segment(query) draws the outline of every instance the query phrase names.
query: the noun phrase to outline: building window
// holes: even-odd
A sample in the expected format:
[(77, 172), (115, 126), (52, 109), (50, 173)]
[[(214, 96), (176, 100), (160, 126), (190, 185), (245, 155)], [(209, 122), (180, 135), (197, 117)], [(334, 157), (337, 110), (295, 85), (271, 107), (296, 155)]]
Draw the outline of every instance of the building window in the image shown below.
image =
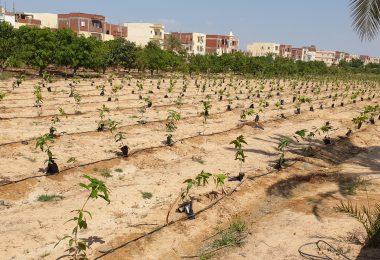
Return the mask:
[(100, 21), (92, 21), (92, 27), (95, 28), (99, 29), (102, 28), (102, 25)]
[(81, 27), (85, 27), (85, 21), (81, 21)]

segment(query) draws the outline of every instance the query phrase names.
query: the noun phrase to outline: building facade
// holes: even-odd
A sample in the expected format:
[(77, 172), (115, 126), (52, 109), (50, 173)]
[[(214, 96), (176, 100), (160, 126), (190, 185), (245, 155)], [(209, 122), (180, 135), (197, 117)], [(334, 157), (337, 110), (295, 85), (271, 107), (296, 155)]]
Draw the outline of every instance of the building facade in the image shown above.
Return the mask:
[(320, 61), (324, 62), (327, 66), (331, 66), (331, 65), (335, 64), (336, 54), (336, 52), (334, 51), (326, 51), (318, 50), (320, 51), (316, 51), (315, 61)]
[(87, 37), (94, 37), (100, 40), (106, 41), (114, 39), (116, 37), (121, 37), (125, 38), (128, 34), (128, 29), (124, 26), (107, 23), (105, 17), (101, 15), (80, 13), (70, 13), (68, 14), (58, 14), (58, 28), (66, 29), (70, 29), (80, 35)]
[(255, 43), (250, 44), (247, 46), (247, 50), (250, 56), (257, 57), (264, 57), (270, 55), (279, 56), (280, 52), (280, 44), (275, 43), (261, 42), (257, 42)]
[(289, 58), (289, 59), (291, 58), (292, 50), (291, 52), (292, 48), (292, 45), (286, 44), (280, 44), (279, 51), (279, 56), (285, 58)]
[(304, 47), (302, 48), (303, 54), (302, 61), (308, 62), (311, 61), (315, 61), (316, 59), (316, 50), (317, 52), (316, 46), (312, 45), (308, 47)]
[(27, 26), (41, 28), (41, 21), (37, 19), (35, 19), (33, 14), (19, 12), (14, 14), (15, 18), (15, 28), (18, 28), (22, 26)]
[(295, 60), (296, 61), (302, 61), (304, 58), (304, 49), (302, 48), (291, 48), (291, 52), (290, 55), (291, 59)]
[(174, 32), (170, 34), (179, 39), (180, 42), (182, 46), (187, 52), (190, 55), (205, 55), (206, 53), (206, 34), (200, 33), (186, 33)]
[(346, 61), (347, 62), (351, 61), (351, 58), (349, 53), (344, 52), (340, 51), (336, 51), (335, 53), (335, 57), (334, 64), (338, 64), (342, 61)]
[(221, 55), (227, 53), (233, 53), (238, 51), (239, 47), (239, 39), (233, 35), (232, 31), (229, 35), (206, 35), (206, 53), (208, 54), (212, 54)]
[(6, 11), (6, 9), (0, 6), (0, 22), (7, 22), (13, 26), (14, 28), (16, 24), (15, 19), (15, 15), (12, 13)]
[(163, 48), (164, 44), (164, 40), (165, 34), (164, 27), (162, 24), (152, 23), (124, 23), (124, 26), (128, 28), (128, 33), (127, 40), (133, 42), (137, 45), (141, 47), (145, 47), (150, 41), (156, 42), (158, 44)]
[(46, 13), (28, 13), (28, 15), (30, 15), (34, 18), (32, 19), (38, 20), (41, 22), (40, 25), (41, 28), (45, 28), (58, 29), (58, 14)]
[(376, 57), (370, 57), (370, 63), (376, 64), (380, 64), (380, 58)]

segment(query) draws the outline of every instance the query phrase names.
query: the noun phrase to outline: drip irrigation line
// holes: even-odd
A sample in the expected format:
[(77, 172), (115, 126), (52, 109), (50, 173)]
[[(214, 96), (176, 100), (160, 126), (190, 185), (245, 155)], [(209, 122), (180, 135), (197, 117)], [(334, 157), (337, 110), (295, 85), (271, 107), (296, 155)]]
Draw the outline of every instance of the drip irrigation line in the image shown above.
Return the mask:
[[(134, 242), (136, 242), (159, 231), (166, 227), (170, 226), (174, 224), (188, 219), (186, 216), (179, 219), (171, 221), (145, 234), (127, 242), (122, 244), (95, 258), (97, 260), (118, 250)], [(320, 244), (323, 243), (329, 247), (333, 251), (338, 255), (342, 256), (345, 260), (352, 260), (342, 253), (341, 253), (335, 248), (323, 240), (318, 241), (313, 243), (307, 243), (299, 247), (298, 251), (301, 256), (314, 260), (318, 259), (325, 260), (330, 260), (333, 258), (316, 256), (311, 254), (306, 253), (302, 251), (304, 246), (311, 245), (316, 245), (319, 250), (321, 250)], [(247, 180), (253, 180), (279, 171), (277, 170), (272, 170), (268, 172), (257, 176), (250, 176), (243, 180), (233, 189), (229, 192), (223, 196), (219, 198), (212, 203), (197, 212), (194, 212), (195, 217), (196, 216), (205, 211), (211, 208), (223, 199), (230, 196)], [(203, 254), (209, 254), (215, 252), (231, 245), (227, 245), (205, 253)], [(182, 256), (182, 258), (193, 258), (200, 257), (200, 255), (196, 255), (192, 256)], [(295, 164), (300, 161), (295, 159), (293, 163), (286, 167), (287, 169)], [(206, 238), (203, 242), (221, 233), (223, 230), (215, 234), (210, 237)], [(170, 210), (173, 208), (170, 206)]]
[[(95, 258), (95, 260), (100, 259), (105, 256), (110, 254), (132, 243), (142, 239), (155, 233), (166, 227), (170, 226), (176, 223), (188, 220), (188, 219), (187, 215), (176, 220), (173, 220), (156, 228), (149, 232), (136, 238), (122, 244)], [(244, 179), (230, 191), (223, 196), (222, 196), (214, 201), (210, 204), (197, 212), (194, 212), (194, 216), (196, 216), (207, 210), (211, 208), (218, 203), (223, 199), (233, 194), (239, 186), (240, 187), (245, 181), (245, 179)]]
[[(52, 115), (32, 116), (23, 116), (8, 118), (1, 118), (0, 116), (0, 121), (10, 120), (17, 119), (38, 119), (48, 117), (57, 116), (57, 114), (52, 114)], [(76, 113), (72, 114), (65, 114), (68, 116), (77, 116), (84, 115), (97, 112), (98, 111), (89, 111), (77, 114)], [(177, 105), (174, 103), (170, 103), (172, 104), (157, 105), (151, 108), (163, 108)], [(138, 106), (134, 107), (125, 107), (114, 111), (123, 111), (128, 110), (137, 109), (140, 107)], [(11, 107), (8, 109), (21, 108), (34, 108), (35, 106), (22, 106), (18, 107)], [(95, 104), (102, 103), (104, 102), (84, 102), (80, 104)], [(186, 105), (195, 105), (192, 103), (188, 102), (182, 104)], [(118, 102), (130, 101), (128, 100), (122, 100)], [(141, 99), (139, 99), (132, 99), (137, 101)], [(63, 104), (57, 104), (60, 105), (65, 105)], [(105, 100), (104, 103), (107, 103)], [(248, 99), (243, 99), (246, 100)], [(76, 104), (71, 104), (74, 105)]]
[[(2, 146), (16, 144), (22, 142), (26, 142), (34, 140), (36, 138), (32, 138), (28, 139), (11, 142), (5, 143), (0, 144), (0, 148)], [(82, 131), (84, 132), (79, 132), (64, 134), (67, 135), (77, 135), (89, 133), (94, 133), (98, 131)], [(5, 120), (9, 120), (21, 118), (36, 118), (34, 117), (21, 117), (5, 118), (1, 118), (0, 116), (0, 121)], [(154, 123), (166, 121), (164, 118), (163, 120), (149, 121), (148, 124), (150, 123)], [(213, 113), (213, 115), (218, 115), (230, 112), (232, 111), (223, 111), (225, 112)], [(122, 128), (125, 127), (140, 125), (138, 124), (139, 123), (135, 124), (121, 126)], [(183, 119), (195, 118), (199, 116), (191, 116), (189, 117), (184, 117)], [(291, 115), (287, 117), (288, 118), (286, 119), (295, 117), (297, 115), (292, 114)], [(93, 112), (96, 112), (94, 111), (89, 111), (91, 112), (86, 112), (82, 114), (78, 114), (78, 116), (81, 115)], [(161, 106), (157, 106), (160, 107), (173, 106), (171, 105), (165, 105)], [(44, 117), (50, 117), (55, 115), (50, 115), (48, 116), (41, 116)], [(68, 114), (71, 116), (76, 116), (76, 114)], [(125, 108), (121, 110), (126, 110), (130, 108)], [(325, 109), (331, 109), (333, 108), (329, 107)], [(273, 108), (271, 111), (277, 110)], [(191, 103), (186, 103), (189, 104)], [(351, 105), (353, 104), (348, 104)]]
[[(7, 109), (11, 109), (28, 108), (32, 108), (36, 106), (32, 105), (29, 105), (27, 106), (18, 106), (6, 108)], [(119, 102), (139, 101), (143, 99), (135, 98), (137, 99), (131, 99), (119, 100)], [(190, 99), (202, 97), (202, 98), (205, 96), (196, 94), (197, 95), (193, 95), (185, 96)], [(94, 104), (101, 103), (98, 101), (93, 101), (91, 102), (83, 102), (79, 104)], [(143, 95), (152, 95), (157, 96), (157, 94), (165, 94), (162, 92), (160, 93), (147, 93)], [(7, 99), (4, 101), (8, 101), (19, 100), (17, 101), (24, 100), (28, 100), (26, 99)], [(55, 104), (54, 106), (68, 105), (67, 104), (67, 102), (63, 103)], [(238, 99), (242, 101), (251, 99), (245, 98)], [(174, 97), (177, 94), (181, 94), (179, 91), (178, 93), (174, 93)], [(58, 97), (61, 98), (70, 98), (68, 97)], [(93, 97), (95, 96), (99, 97), (99, 95), (95, 95), (91, 97)], [(185, 104), (194, 104), (189, 102)], [(35, 118), (33, 117), (25, 117), (28, 118)], [(221, 100), (224, 102), (227, 100)], [(166, 98), (168, 99), (173, 100), (170, 98)], [(104, 102), (109, 102), (107, 101), (101, 101)], [(86, 97), (90, 97), (88, 96), (83, 96)], [(104, 96), (102, 97), (106, 97), (108, 96)], [(214, 101), (218, 101), (220, 100), (216, 100)], [(54, 105), (49, 105), (52, 106)]]
[[(124, 243), (95, 258), (95, 260), (100, 259), (105, 256), (110, 254), (132, 243), (144, 238), (157, 232), (164, 228), (172, 225), (178, 222), (182, 222), (188, 219), (187, 215), (176, 220), (173, 220), (145, 234), (134, 239)], [(248, 178), (244, 179), (238, 184), (230, 191), (223, 196), (222, 196), (214, 201), (210, 204), (197, 212), (194, 212), (194, 216), (196, 216), (205, 211), (211, 208), (225, 198), (231, 196), (245, 181), (249, 179), (251, 180), (251, 178)], [(261, 176), (269, 175), (269, 174), (277, 172), (277, 170), (272, 170)], [(256, 178), (262, 177), (260, 176), (256, 176)], [(294, 162), (293, 164), (294, 164), (298, 162)]]
[[(61, 116), (56, 114), (50, 114), (52, 115), (33, 116), (23, 116), (4, 118), (0, 118), (0, 121), (10, 120), (17, 119), (40, 119), (47, 118), (55, 116)], [(70, 114), (68, 113), (65, 115), (72, 117), (90, 114), (91, 113), (95, 113), (98, 111), (88, 111), (86, 112), (74, 113)], [(125, 107), (123, 108), (116, 109), (113, 111), (119, 112), (117, 111), (122, 111), (136, 109), (140, 108), (138, 107)], [(162, 108), (171, 106), (175, 106), (175, 104), (170, 104), (166, 105), (161, 105), (153, 107), (151, 108)], [(100, 102), (95, 102), (98, 103)]]
[[(86, 134), (93, 133), (98, 133), (107, 132), (105, 131), (101, 131), (91, 130), (89, 131), (77, 132), (71, 133), (67, 133), (63, 135), (57, 136), (58, 138), (62, 136), (69, 136)], [(0, 144), (0, 147), (8, 145), (18, 144), (24, 142), (30, 142), (35, 140), (37, 138), (31, 138), (29, 139), (5, 143)], [(130, 127), (140, 126), (140, 124), (138, 123), (135, 123), (133, 124), (122, 125), (118, 127), (121, 129), (122, 129)], [(160, 119), (162, 120), (149, 121), (145, 124), (150, 124), (163, 123), (167, 121), (166, 119)], [(198, 114), (194, 116), (190, 116), (181, 118), (184, 120), (189, 119), (199, 118)], [(213, 115), (221, 115), (229, 111), (225, 111), (225, 112), (214, 113)]]
[[(243, 122), (236, 127), (230, 129), (219, 132), (211, 133), (211, 134), (191, 136), (175, 141), (174, 144), (202, 136), (208, 136), (208, 137), (233, 131), (243, 128), (245, 126), (251, 126), (255, 124), (255, 122)], [(74, 166), (61, 170), (60, 173), (68, 171), (77, 168), (79, 168), (99, 163), (113, 160), (117, 159), (121, 159), (124, 157), (112, 157), (94, 162), (90, 162), (85, 164)], [(31, 179), (45, 177), (49, 177), (49, 175), (39, 175), (35, 176), (32, 176), (13, 181), (9, 181), (0, 185), (0, 187), (6, 186), (24, 181)], [(167, 147), (166, 145), (160, 145), (162, 146), (150, 147), (146, 148), (132, 152), (131, 151), (130, 155), (138, 154), (136, 153)], [(88, 132), (75, 133), (65, 134), (68, 135), (73, 135), (89, 133), (94, 133), (97, 131), (86, 131)], [(271, 123), (283, 120), (281, 119), (273, 119), (269, 120), (263, 122), (265, 123)], [(147, 123), (159, 123), (167, 120), (160, 120), (158, 121), (152, 121)], [(130, 125), (122, 126), (122, 128), (127, 127), (132, 127), (140, 124), (134, 124)], [(0, 146), (18, 143), (21, 141), (17, 141), (19, 142), (14, 142), (0, 145)], [(212, 115), (218, 115), (226, 113), (227, 111), (214, 114)], [(187, 117), (186, 119), (196, 118), (198, 116), (193, 116), (191, 117)], [(363, 128), (357, 131), (362, 132), (366, 130)], [(292, 115), (288, 118), (296, 117), (298, 115)], [(30, 141), (35, 139), (30, 139)], [(247, 177), (252, 178), (253, 177)]]
[[(136, 150), (130, 153), (128, 157), (113, 157), (101, 160), (99, 160), (95, 162), (91, 162), (84, 164), (79, 165), (66, 168), (60, 171), (58, 174), (54, 175), (42, 175), (32, 176), (17, 180), (13, 181), (9, 181), (6, 183), (0, 185), (0, 187), (6, 186), (9, 185), (31, 179), (44, 177), (55, 176), (59, 174), (76, 168), (80, 168), (91, 165), (103, 162), (111, 161), (116, 159), (120, 159), (127, 158), (133, 155), (151, 150), (169, 147), (166, 145), (161, 145), (159, 146), (149, 147), (138, 150)], [(252, 124), (248, 122), (244, 124), (242, 124), (234, 128), (222, 131), (204, 135), (188, 136), (190, 137), (183, 138), (174, 142), (174, 144), (177, 143), (185, 141), (191, 139), (204, 136), (205, 137), (207, 137), (225, 133), (232, 131), (238, 130), (247, 125), (248, 125)]]

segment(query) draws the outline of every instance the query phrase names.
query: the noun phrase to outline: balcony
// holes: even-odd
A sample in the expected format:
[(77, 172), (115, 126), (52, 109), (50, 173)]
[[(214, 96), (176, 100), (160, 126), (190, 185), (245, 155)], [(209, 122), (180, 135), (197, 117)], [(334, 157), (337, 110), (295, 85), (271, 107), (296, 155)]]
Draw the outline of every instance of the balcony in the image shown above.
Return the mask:
[(101, 21), (97, 20), (92, 20), (91, 23), (91, 27), (90, 25), (89, 31), (92, 32), (103, 33), (103, 25)]
[(28, 25), (39, 26), (41, 25), (41, 21), (40, 20), (32, 19), (22, 19), (20, 18), (16, 20), (18, 21), (16, 22)]

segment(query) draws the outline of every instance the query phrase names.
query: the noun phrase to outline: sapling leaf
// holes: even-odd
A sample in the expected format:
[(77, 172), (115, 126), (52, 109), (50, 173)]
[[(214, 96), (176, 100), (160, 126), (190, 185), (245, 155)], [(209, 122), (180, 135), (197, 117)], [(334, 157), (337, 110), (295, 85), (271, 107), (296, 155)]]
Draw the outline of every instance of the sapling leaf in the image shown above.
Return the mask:
[(193, 179), (188, 179), (183, 182), (187, 184), (187, 191), (188, 191), (193, 187), (194, 181)]
[(290, 141), (288, 137), (282, 137), (280, 140), (279, 144), (278, 145), (278, 150), (283, 152), (288, 146)]
[(219, 186), (223, 187), (225, 182), (225, 179), (229, 177), (222, 173), (220, 174), (218, 174), (214, 175), (214, 181), (216, 185), (216, 188), (220, 187)]
[(211, 175), (212, 177), (212, 174), (204, 171), (202, 169), (202, 172), (198, 174), (195, 178), (195, 179), (197, 186), (201, 186), (199, 185), (205, 186), (205, 184), (208, 184), (208, 180)]

